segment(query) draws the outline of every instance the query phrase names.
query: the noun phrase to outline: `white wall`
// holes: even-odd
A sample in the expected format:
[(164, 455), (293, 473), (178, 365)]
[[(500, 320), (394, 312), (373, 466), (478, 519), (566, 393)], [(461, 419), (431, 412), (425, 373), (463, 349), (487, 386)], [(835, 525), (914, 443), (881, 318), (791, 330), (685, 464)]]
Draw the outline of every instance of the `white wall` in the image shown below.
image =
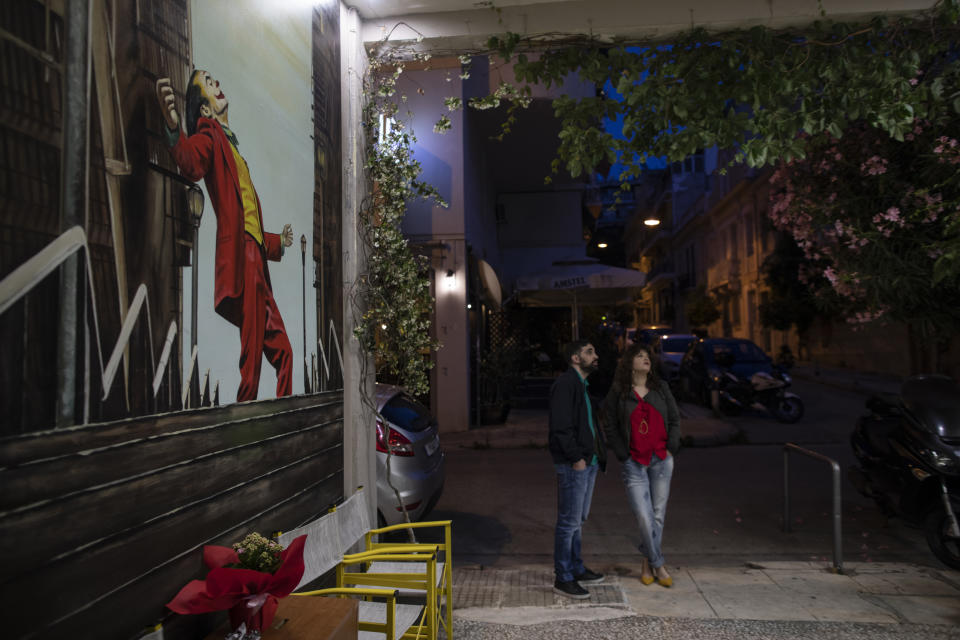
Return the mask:
[[(421, 179), (437, 188), (449, 205), (447, 210), (423, 199), (408, 202), (407, 215), (403, 224), (403, 232), (411, 236), (438, 235), (460, 235), (464, 234), (463, 170), (463, 154), (462, 149), (463, 111), (449, 112), (442, 102), (445, 97), (462, 97), (462, 87), (459, 77), (459, 68), (428, 71), (405, 71), (398, 80), (397, 90), (408, 98), (406, 105), (396, 116), (415, 134), (417, 140), (414, 150), (414, 158), (421, 163), (422, 170)], [(444, 113), (452, 120), (452, 128), (444, 134), (434, 133), (433, 126)]]
[[(300, 235), (305, 233), (312, 248), (314, 169), (311, 79), (312, 60), (311, 3), (275, 3), (264, 0), (191, 0), (191, 21), (194, 64), (217, 78), (229, 102), (229, 124), (236, 134), (261, 202), (265, 231), (279, 233), (286, 222), (293, 225), (295, 240), (281, 262), (268, 262), (274, 293), (293, 349), (293, 393), (303, 392), (302, 365), (303, 334), (301, 304), (301, 278)], [(240, 353), (239, 330), (214, 313), (214, 262), (216, 220), (207, 194), (199, 241), (198, 342), (201, 373), (210, 367), (212, 380), (219, 380), (221, 404), (235, 401), (240, 379), (238, 364)], [(315, 290), (311, 285), (311, 262), (308, 253), (306, 294), (308, 354), (316, 349), (315, 312)], [(264, 359), (258, 398), (274, 397), (277, 379), (274, 370)], [(184, 271), (184, 345), (190, 349), (190, 268)], [(189, 353), (185, 353), (184, 362), (189, 364)]]
[[(434, 357), (435, 369), (432, 375), (432, 409), (442, 430), (451, 431), (466, 430), (469, 426), (468, 404), (469, 372), (467, 368), (469, 331), (466, 303), (466, 267), (463, 126), (463, 111), (448, 112), (443, 103), (445, 97), (464, 97), (459, 67), (429, 71), (404, 71), (398, 82), (398, 93), (407, 96), (407, 108), (397, 115), (413, 132), (417, 139), (413, 151), (422, 168), (421, 179), (437, 188), (450, 207), (444, 208), (423, 200), (409, 201), (402, 231), (415, 242), (434, 241), (447, 245), (442, 251), (435, 251), (435, 332), (442, 345)], [(433, 126), (445, 112), (452, 121), (452, 128), (445, 134), (434, 133)], [(455, 273), (449, 278), (445, 275), (449, 269)]]

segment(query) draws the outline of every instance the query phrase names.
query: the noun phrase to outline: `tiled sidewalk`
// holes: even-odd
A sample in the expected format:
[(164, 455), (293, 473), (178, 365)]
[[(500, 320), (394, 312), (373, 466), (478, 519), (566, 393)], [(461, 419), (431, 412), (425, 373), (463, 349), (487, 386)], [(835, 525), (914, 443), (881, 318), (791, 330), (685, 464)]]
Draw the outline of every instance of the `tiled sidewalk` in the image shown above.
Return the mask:
[(475, 621), (522, 625), (535, 624), (559, 619), (586, 620), (638, 615), (671, 618), (954, 625), (960, 629), (960, 573), (904, 564), (880, 563), (850, 563), (847, 576), (831, 573), (819, 562), (769, 562), (761, 564), (752, 563), (739, 567), (671, 567), (675, 585), (670, 590), (655, 584), (646, 587), (639, 580), (639, 567), (622, 567), (627, 575), (608, 575), (605, 585), (590, 585), (591, 599), (574, 601), (552, 593), (553, 571), (547, 567), (480, 568), (466, 567), (455, 569), (455, 605), (457, 617)]

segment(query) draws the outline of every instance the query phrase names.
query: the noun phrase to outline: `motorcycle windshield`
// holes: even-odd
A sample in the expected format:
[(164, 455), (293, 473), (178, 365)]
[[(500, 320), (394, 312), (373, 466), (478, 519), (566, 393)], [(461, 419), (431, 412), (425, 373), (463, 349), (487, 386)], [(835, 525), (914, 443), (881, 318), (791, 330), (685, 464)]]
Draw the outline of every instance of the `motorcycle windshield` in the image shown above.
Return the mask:
[(905, 405), (918, 420), (928, 429), (943, 438), (950, 440), (960, 439), (960, 387), (950, 377), (930, 375), (910, 378), (903, 383), (901, 394)]

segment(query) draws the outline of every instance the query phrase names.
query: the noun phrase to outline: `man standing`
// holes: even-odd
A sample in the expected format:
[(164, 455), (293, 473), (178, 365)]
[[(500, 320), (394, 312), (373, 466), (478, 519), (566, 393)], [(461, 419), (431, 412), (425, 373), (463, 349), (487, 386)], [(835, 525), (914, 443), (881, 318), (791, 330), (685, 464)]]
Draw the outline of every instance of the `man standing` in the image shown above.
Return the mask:
[(159, 79), (155, 87), (166, 124), (171, 153), (186, 178), (196, 181), (203, 177), (217, 220), (217, 233), (215, 267), (215, 311), (240, 329), (241, 344), (240, 367), (241, 379), (237, 401), (254, 400), (257, 396), (263, 355), (277, 371), (277, 397), (290, 395), (292, 387), (292, 351), (279, 310), (273, 296), (266, 260), (280, 261), (285, 247), (293, 245), (292, 225), (285, 224), (280, 235), (264, 231), (260, 203), (246, 162), (239, 152), (239, 143), (228, 123), (228, 102), (218, 82), (204, 70), (195, 70), (190, 77), (186, 93), (185, 123), (188, 135), (183, 135), (169, 78)]
[(598, 357), (592, 344), (581, 339), (564, 346), (564, 355), (569, 367), (551, 386), (549, 405), (549, 446), (556, 469), (558, 490), (558, 504), (554, 551), (555, 577), (554, 591), (558, 594), (577, 599), (589, 598), (589, 592), (580, 585), (600, 583), (604, 576), (594, 572), (584, 566), (581, 555), (581, 527), (588, 517), (597, 471), (605, 468), (606, 452), (601, 433), (598, 429), (587, 388), (587, 377), (598, 369)]

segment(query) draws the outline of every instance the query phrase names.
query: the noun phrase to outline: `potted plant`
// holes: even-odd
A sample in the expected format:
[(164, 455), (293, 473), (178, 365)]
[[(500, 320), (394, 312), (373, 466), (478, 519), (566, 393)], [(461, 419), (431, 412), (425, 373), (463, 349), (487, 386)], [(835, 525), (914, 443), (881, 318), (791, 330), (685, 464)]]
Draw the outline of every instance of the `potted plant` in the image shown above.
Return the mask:
[(518, 356), (501, 347), (490, 350), (481, 357), (479, 365), (479, 401), (478, 424), (502, 424), (506, 419), (510, 410), (510, 398), (513, 390), (520, 378), (519, 363)]

